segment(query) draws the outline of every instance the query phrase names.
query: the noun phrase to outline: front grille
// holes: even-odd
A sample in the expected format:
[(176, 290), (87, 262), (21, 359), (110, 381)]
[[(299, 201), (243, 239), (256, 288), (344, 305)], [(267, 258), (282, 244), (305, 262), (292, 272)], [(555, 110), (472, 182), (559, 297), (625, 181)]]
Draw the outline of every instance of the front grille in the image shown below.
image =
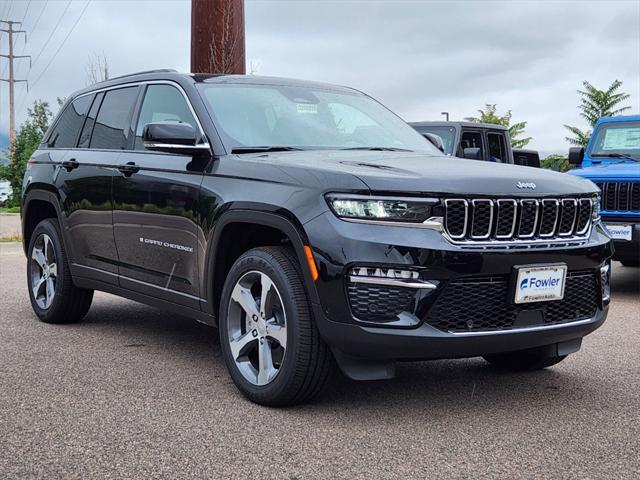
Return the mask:
[(348, 283), (347, 288), (349, 300), (352, 312), (356, 318), (363, 320), (378, 322), (392, 321), (396, 319), (399, 314), (405, 311), (414, 311), (415, 290), (407, 288), (352, 283)]
[(580, 198), (540, 199), (511, 199), (507, 198), (491, 199), (448, 199), (444, 200), (445, 210), (445, 229), (449, 237), (455, 242), (489, 242), (493, 243), (517, 241), (522, 242), (553, 239), (573, 239), (587, 236), (591, 225), (593, 207), (591, 198)]
[(592, 318), (596, 314), (599, 299), (596, 273), (591, 271), (568, 272), (565, 287), (564, 298), (561, 300), (523, 304), (514, 304), (508, 276), (459, 279), (449, 283), (428, 312), (425, 321), (430, 325), (443, 331), (462, 332), (509, 330), (526, 326), (555, 325)]
[(640, 182), (595, 182), (601, 191), (601, 210), (625, 212), (640, 213)]

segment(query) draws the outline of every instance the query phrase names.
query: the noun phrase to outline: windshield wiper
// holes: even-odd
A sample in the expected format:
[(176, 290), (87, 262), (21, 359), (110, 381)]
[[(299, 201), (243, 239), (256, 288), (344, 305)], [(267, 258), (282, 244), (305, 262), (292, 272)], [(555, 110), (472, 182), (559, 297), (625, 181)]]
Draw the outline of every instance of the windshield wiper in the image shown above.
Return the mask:
[(297, 147), (285, 146), (246, 146), (244, 147), (236, 147), (232, 149), (231, 153), (235, 154), (252, 153), (274, 152), (295, 151), (300, 151), (305, 150)]
[(635, 158), (628, 154), (614, 153), (610, 153), (608, 154), (592, 154), (591, 156), (595, 158), (618, 158), (631, 160), (635, 162), (636, 162), (640, 161), (639, 159)]
[(371, 147), (353, 147), (341, 148), (341, 150), (356, 150), (379, 151), (394, 151), (413, 152), (413, 150), (406, 149), (402, 148), (390, 147), (377, 146), (373, 146)]

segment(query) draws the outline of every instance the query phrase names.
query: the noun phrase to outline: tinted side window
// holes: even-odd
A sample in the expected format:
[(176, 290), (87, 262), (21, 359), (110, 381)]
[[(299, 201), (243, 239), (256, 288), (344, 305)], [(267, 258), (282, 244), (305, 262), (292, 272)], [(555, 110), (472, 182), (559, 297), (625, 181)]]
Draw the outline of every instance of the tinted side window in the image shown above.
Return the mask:
[(84, 122), (93, 97), (93, 95), (86, 95), (75, 100), (68, 105), (61, 114), (52, 132), (49, 136), (47, 142), (48, 147), (53, 148), (74, 148)]
[(103, 149), (122, 149), (126, 147), (127, 133), (130, 123), (130, 117), (138, 92), (138, 86), (107, 91), (97, 116), (90, 142), (90, 148)]
[(104, 93), (98, 93), (96, 96), (94, 101), (88, 114), (78, 142), (78, 148), (88, 148), (90, 141), (98, 110), (104, 97)]
[(147, 88), (136, 127), (135, 150), (144, 150), (143, 142), (141, 137), (144, 126), (150, 123), (163, 122), (181, 122), (188, 123), (198, 130), (198, 127), (194, 117), (182, 93), (176, 88), (170, 85), (151, 85)]
[(482, 138), (482, 134), (479, 132), (466, 131), (468, 132), (463, 132), (461, 139), (461, 144), (460, 146), (463, 152), (465, 148), (480, 148), (480, 158), (484, 159), (484, 155)]
[(488, 133), (488, 144), (490, 160), (498, 162), (504, 162), (506, 158), (506, 151), (504, 137), (502, 134), (492, 133)]

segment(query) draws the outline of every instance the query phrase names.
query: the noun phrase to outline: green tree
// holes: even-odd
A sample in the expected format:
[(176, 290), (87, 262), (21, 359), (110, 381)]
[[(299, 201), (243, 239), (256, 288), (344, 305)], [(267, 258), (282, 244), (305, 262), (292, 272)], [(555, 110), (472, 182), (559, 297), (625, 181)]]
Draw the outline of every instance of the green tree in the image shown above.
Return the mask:
[[(576, 90), (580, 97), (580, 103), (577, 107), (580, 111), (580, 116), (586, 120), (592, 129), (598, 120), (602, 117), (616, 116), (630, 109), (630, 106), (619, 107), (621, 103), (630, 98), (630, 95), (623, 92), (617, 92), (624, 82), (615, 79), (610, 86), (605, 90), (599, 90), (587, 81), (583, 82), (584, 90)], [(564, 125), (573, 135), (565, 138), (570, 144), (580, 146), (586, 146), (590, 138), (592, 130), (583, 131), (577, 127)]]
[(47, 129), (52, 118), (51, 110), (50, 112), (48, 102), (36, 100), (33, 105), (33, 108), (28, 109), (27, 119), (16, 133), (15, 139), (10, 147), (9, 157), (10, 163), (6, 166), (0, 167), (0, 178), (7, 180), (10, 184), (12, 189), (12, 194), (7, 206), (18, 206), (20, 202), (21, 191), (23, 178), (27, 163), (32, 154), (38, 147)]
[(466, 117), (464, 120), (475, 123), (487, 123), (500, 125), (509, 127), (509, 134), (511, 143), (513, 148), (521, 148), (527, 145), (532, 139), (532, 137), (520, 138), (519, 137), (524, 134), (527, 122), (520, 122), (510, 125), (512, 114), (511, 110), (507, 111), (507, 113), (501, 116), (496, 113), (497, 111), (496, 104), (485, 104), (484, 110), (478, 110), (479, 117)]
[(559, 172), (565, 172), (574, 167), (569, 163), (567, 158), (563, 155), (555, 154), (551, 154), (541, 161), (541, 167)]

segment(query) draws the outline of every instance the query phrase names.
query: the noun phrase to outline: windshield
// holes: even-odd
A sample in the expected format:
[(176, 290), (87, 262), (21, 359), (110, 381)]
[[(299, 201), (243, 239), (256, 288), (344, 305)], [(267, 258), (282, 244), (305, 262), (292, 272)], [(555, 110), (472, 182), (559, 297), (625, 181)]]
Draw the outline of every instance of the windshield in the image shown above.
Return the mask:
[(231, 151), (239, 151), (253, 147), (280, 147), (298, 149), (398, 149), (442, 155), (435, 147), (398, 117), (376, 101), (363, 94), (310, 87), (270, 85), (198, 84), (200, 91), (226, 147)]
[(590, 156), (595, 157), (617, 157), (623, 155), (640, 158), (640, 122), (636, 121), (632, 122), (619, 122), (604, 124), (598, 129), (592, 142)]
[(449, 155), (453, 155), (454, 151), (455, 141), (455, 136), (456, 132), (454, 127), (440, 126), (416, 126), (415, 129), (422, 134), (427, 133), (431, 133), (439, 136), (442, 140), (444, 148), (445, 153)]

